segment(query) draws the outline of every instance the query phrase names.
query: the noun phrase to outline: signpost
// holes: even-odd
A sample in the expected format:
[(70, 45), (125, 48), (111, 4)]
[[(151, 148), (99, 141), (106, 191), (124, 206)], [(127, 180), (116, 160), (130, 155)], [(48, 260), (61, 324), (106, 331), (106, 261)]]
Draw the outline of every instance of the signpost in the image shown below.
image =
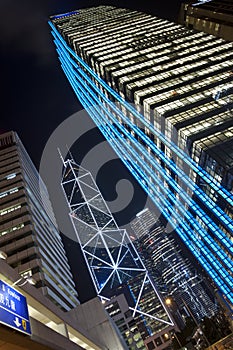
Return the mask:
[(26, 334), (31, 335), (30, 323), (29, 318), (28, 309), (26, 299), (26, 297), (6, 283), (0, 280), (0, 323), (4, 324), (8, 326)]

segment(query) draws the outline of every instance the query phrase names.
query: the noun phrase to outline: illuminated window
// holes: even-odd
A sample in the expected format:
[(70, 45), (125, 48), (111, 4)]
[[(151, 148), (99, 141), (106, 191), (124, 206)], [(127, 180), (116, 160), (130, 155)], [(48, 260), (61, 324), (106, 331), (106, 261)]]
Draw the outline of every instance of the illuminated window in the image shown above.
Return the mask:
[(8, 229), (1, 232), (0, 233), (0, 237), (4, 235), (14, 231), (19, 230), (25, 226), (22, 222), (21, 224), (14, 226)]
[(13, 188), (7, 191), (0, 193), (0, 198), (2, 198), (10, 194), (17, 192), (19, 190), (16, 186), (15, 188)]
[(9, 180), (14, 178), (15, 176), (16, 178), (16, 173), (12, 173), (12, 174), (6, 176), (6, 179)]
[(0, 211), (0, 214), (1, 216), (7, 214), (11, 212), (19, 209), (20, 207), (21, 209), (21, 204), (17, 204), (17, 205), (11, 207), (5, 208)]

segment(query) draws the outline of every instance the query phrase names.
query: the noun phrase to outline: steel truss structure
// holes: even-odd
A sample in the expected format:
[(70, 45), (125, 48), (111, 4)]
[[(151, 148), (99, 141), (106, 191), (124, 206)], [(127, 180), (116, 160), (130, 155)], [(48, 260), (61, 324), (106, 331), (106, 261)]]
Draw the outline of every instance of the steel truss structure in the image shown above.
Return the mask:
[[(62, 186), (70, 211), (70, 217), (77, 236), (91, 276), (98, 295), (102, 298), (109, 300), (114, 295), (122, 293), (123, 288), (130, 308), (133, 312), (133, 317), (140, 315), (145, 319), (146, 324), (150, 325), (149, 335), (154, 334), (158, 327), (158, 323), (163, 328), (169, 325), (173, 326), (174, 324), (160, 296), (155, 287), (126, 230), (119, 228), (100, 192), (90, 172), (79, 166), (72, 160), (68, 160), (64, 162), (64, 171), (62, 181)], [(153, 322), (157, 326), (153, 327)]]
[[(233, 203), (233, 195), (182, 150), (153, 126), (141, 113), (128, 103), (107, 84), (71, 49), (57, 29), (54, 23), (49, 21), (61, 65), (71, 85), (79, 100), (122, 161), (148, 194), (157, 207), (161, 209), (162, 213), (203, 267), (211, 277), (219, 289), (225, 296), (229, 302), (233, 304), (233, 244), (230, 236), (233, 232), (233, 224), (231, 216), (219, 206), (215, 199), (204, 192), (189, 176), (192, 173), (214, 192), (228, 205), (232, 207)], [(151, 134), (173, 153), (173, 159), (166, 155), (150, 138)], [(189, 168), (189, 172), (183, 170), (183, 163)], [(215, 224), (217, 219), (221, 225)]]

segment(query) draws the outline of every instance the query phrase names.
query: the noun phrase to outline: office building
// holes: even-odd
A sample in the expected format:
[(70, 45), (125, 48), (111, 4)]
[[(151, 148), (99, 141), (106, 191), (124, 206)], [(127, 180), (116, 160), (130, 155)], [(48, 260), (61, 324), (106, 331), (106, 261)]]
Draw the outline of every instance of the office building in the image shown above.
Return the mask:
[[(67, 311), (73, 308), (79, 304), (77, 294), (59, 231), (55, 225), (55, 220), (54, 216), (46, 188), (22, 143), (18, 136), (15, 132), (10, 132), (0, 135), (0, 215), (1, 219), (0, 226), (0, 249), (7, 254), (7, 263), (17, 271), (21, 276), (33, 278), (35, 285), (40, 291), (62, 309)], [(43, 191), (43, 195), (46, 199), (46, 211), (41, 200), (40, 191)]]
[[(113, 304), (112, 297), (113, 298), (123, 294), (128, 308), (124, 313), (123, 322), (124, 326), (122, 329), (122, 324), (116, 323), (120, 330), (130, 349), (134, 349), (133, 345), (131, 341), (136, 336), (137, 344), (138, 348), (145, 349), (146, 342), (154, 337), (158, 333), (162, 331), (167, 332), (176, 328), (163, 300), (158, 292), (147, 271), (126, 230), (119, 228), (94, 180), (90, 172), (75, 163), (73, 159), (69, 159), (64, 162), (64, 171), (62, 179), (62, 186), (69, 209), (69, 214), (86, 262), (98, 296), (105, 302), (109, 301), (112, 306), (110, 311), (108, 306), (108, 312), (112, 317), (122, 312), (117, 301)], [(135, 334), (135, 328), (138, 335)]]
[(149, 271), (151, 271), (155, 280), (160, 287), (160, 291), (166, 296), (171, 296), (174, 301), (183, 315), (187, 314), (194, 319), (196, 323), (200, 323), (205, 317), (212, 317), (217, 310), (214, 300), (214, 296), (212, 294), (212, 301), (204, 288), (202, 276), (192, 268), (190, 262), (182, 256), (181, 250), (175, 242), (172, 236), (167, 234), (164, 228), (149, 209), (145, 209), (137, 214), (135, 219), (131, 221), (131, 226), (137, 238), (134, 240), (134, 244), (138, 250), (141, 257)]
[(189, 28), (191, 28), (205, 32), (227, 40), (233, 41), (233, 2), (228, 0), (201, 0), (199, 1), (190, 1), (182, 3), (181, 6), (179, 16), (179, 22)]
[(50, 24), (61, 65), (77, 96), (103, 134), (126, 166), (138, 181), (170, 224), (212, 279), (221, 294), (231, 308), (233, 301), (233, 241), (232, 237), (233, 197), (233, 160), (232, 75), (233, 43), (224, 41), (223, 39), (136, 11), (108, 6), (100, 6), (94, 8), (82, 9), (65, 14), (51, 16)]

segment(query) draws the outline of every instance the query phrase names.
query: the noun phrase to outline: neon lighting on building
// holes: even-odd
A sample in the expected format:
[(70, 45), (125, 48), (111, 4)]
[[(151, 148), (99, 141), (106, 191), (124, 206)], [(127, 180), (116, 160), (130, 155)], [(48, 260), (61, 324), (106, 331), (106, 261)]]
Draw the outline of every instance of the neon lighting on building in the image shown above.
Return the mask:
[[(175, 144), (167, 138), (151, 124), (131, 105), (127, 102), (102, 80), (67, 44), (52, 22), (49, 22), (51, 28), (61, 65), (71, 85), (80, 101), (100, 130), (123, 162), (150, 197), (157, 207), (162, 208), (162, 213), (176, 231), (230, 302), (233, 303), (233, 278), (228, 271), (232, 271), (233, 263), (232, 259), (233, 247), (232, 239), (226, 234), (226, 230), (233, 232), (232, 218), (209, 196), (194, 182), (190, 179), (186, 171), (172, 160), (160, 149), (151, 140), (132, 120), (137, 119), (138, 123), (154, 135), (180, 159), (193, 172), (220, 197), (224, 199), (229, 205), (233, 206), (233, 195)], [(177, 178), (176, 180), (160, 165), (161, 160)], [(187, 192), (186, 188), (199, 200), (197, 201)], [(212, 216), (221, 223), (221, 227), (216, 224)]]

